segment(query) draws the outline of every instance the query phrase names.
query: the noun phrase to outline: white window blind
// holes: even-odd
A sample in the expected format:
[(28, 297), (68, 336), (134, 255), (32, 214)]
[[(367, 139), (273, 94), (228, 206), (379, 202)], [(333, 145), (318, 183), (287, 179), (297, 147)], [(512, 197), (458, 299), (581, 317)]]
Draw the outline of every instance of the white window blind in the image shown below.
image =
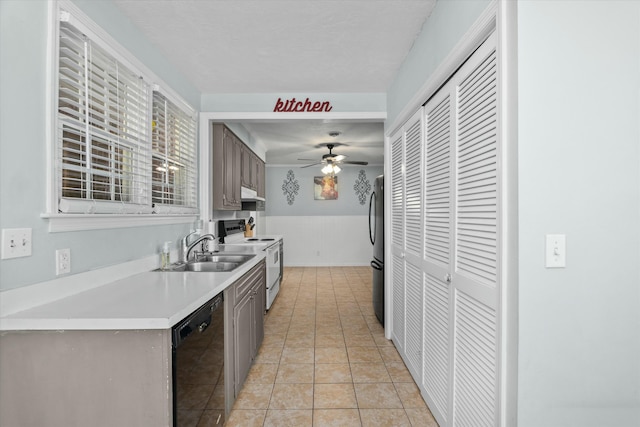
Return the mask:
[(186, 207), (195, 209), (197, 204), (196, 193), (196, 119), (181, 109), (162, 94), (156, 91), (153, 95), (152, 147), (152, 200), (155, 212), (172, 212), (177, 209), (184, 211)]
[(141, 224), (136, 218), (146, 217), (151, 223), (158, 223), (154, 216), (141, 214), (158, 214), (172, 219), (174, 224), (177, 218), (197, 215), (197, 113), (155, 75), (73, 5), (67, 2), (59, 10), (54, 81), (57, 85), (54, 117), (52, 149), (53, 179), (50, 217), (66, 229), (110, 228), (121, 223), (103, 221), (95, 226), (88, 226), (89, 222), (80, 223), (73, 228), (66, 219), (90, 218), (116, 218), (121, 215), (77, 215), (82, 214), (123, 214), (131, 220), (125, 224)]
[(58, 139), (58, 160), (57, 165), (58, 181), (59, 210), (64, 213), (143, 213), (151, 211), (150, 196), (150, 174), (151, 162), (149, 136), (150, 87), (139, 74), (133, 72), (70, 23), (62, 21), (60, 25), (59, 45)]

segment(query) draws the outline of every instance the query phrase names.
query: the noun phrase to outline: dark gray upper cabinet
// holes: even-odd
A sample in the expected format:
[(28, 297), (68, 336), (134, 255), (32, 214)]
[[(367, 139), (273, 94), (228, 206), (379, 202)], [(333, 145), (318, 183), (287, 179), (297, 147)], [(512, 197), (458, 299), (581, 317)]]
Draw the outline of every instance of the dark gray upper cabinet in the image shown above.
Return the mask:
[(212, 152), (213, 160), (212, 174), (213, 180), (212, 186), (213, 192), (213, 210), (241, 210), (241, 175), (240, 177), (241, 168), (242, 142), (225, 126), (221, 124), (212, 124), (213, 144), (213, 148)]
[(256, 174), (256, 181), (255, 183), (256, 187), (257, 195), (264, 198), (266, 193), (265, 188), (266, 177), (265, 170), (265, 163), (258, 158), (256, 164), (257, 171)]
[(255, 155), (250, 149), (243, 145), (242, 150), (241, 182), (243, 187), (255, 189), (253, 186), (252, 166), (254, 161)]
[(250, 149), (228, 128), (223, 124), (212, 124), (213, 146), (212, 154), (213, 158), (212, 167), (213, 210), (241, 210), (241, 186), (255, 190), (259, 196), (264, 197), (264, 162)]

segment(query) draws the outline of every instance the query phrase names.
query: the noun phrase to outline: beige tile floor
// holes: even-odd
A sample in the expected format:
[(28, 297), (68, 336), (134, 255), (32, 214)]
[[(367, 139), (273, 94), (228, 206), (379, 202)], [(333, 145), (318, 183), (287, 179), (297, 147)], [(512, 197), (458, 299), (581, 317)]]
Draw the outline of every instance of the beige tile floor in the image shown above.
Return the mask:
[(384, 338), (384, 330), (374, 315), (371, 300), (371, 269), (367, 267), (333, 267), (329, 268), (285, 268), (281, 290), (265, 321), (265, 338), (253, 367), (226, 423), (228, 427), (347, 426), (437, 426), (420, 393), (392, 342)]

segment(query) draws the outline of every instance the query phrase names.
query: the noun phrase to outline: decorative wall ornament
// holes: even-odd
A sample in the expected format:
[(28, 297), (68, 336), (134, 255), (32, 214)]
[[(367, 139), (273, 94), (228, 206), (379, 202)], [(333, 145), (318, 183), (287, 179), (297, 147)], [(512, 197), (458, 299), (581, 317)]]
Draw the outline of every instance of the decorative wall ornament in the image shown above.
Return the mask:
[(287, 173), (287, 178), (283, 182), (282, 188), (283, 192), (287, 199), (288, 204), (291, 205), (293, 204), (295, 199), (295, 195), (297, 195), (300, 188), (298, 181), (295, 178), (293, 170), (289, 170)]
[(371, 186), (370, 181), (366, 178), (366, 174), (364, 170), (360, 170), (358, 176), (355, 183), (353, 187), (361, 205), (365, 204), (368, 196), (371, 191)]

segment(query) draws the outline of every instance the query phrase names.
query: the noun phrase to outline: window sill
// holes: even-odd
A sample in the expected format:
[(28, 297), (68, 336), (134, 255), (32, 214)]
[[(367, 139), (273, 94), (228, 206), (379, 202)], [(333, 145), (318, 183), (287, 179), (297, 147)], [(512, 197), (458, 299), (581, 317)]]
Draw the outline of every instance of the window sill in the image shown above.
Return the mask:
[(166, 225), (191, 223), (199, 217), (198, 213), (191, 214), (175, 214), (171, 215), (149, 214), (124, 215), (110, 214), (41, 214), (41, 218), (49, 220), (49, 227), (48, 231), (53, 233), (58, 232), (83, 231), (88, 230), (108, 229), (147, 226)]

